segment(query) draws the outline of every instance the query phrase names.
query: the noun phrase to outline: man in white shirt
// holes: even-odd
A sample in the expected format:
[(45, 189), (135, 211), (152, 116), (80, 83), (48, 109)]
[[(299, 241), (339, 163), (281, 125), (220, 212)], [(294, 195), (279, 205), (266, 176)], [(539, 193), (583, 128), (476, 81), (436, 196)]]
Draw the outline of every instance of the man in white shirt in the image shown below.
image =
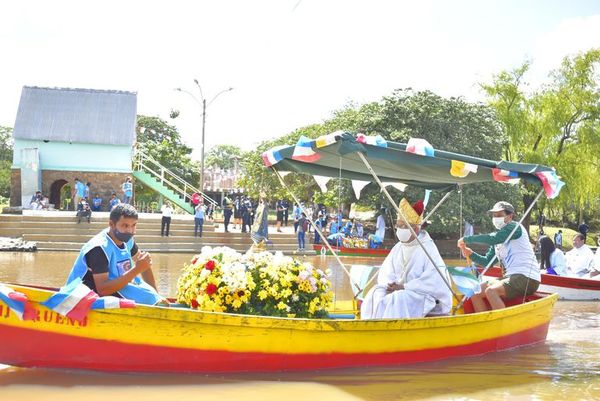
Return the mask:
[(171, 203), (167, 201), (161, 208), (162, 215), (161, 226), (161, 236), (169, 236), (169, 234), (172, 212), (173, 214), (173, 209)]
[(592, 265), (594, 258), (594, 253), (585, 243), (584, 234), (576, 234), (573, 239), (574, 248), (566, 253), (567, 269), (567, 274), (572, 277), (585, 277), (592, 269)]

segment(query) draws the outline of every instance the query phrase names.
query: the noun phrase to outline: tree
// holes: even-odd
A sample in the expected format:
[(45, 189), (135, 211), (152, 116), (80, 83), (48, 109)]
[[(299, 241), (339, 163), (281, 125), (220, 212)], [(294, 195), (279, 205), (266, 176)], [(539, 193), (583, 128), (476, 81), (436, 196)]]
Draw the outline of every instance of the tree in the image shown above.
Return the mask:
[[(139, 149), (156, 160), (162, 165), (181, 178), (191, 184), (197, 183), (199, 179), (199, 164), (191, 160), (191, 156), (192, 148), (184, 144), (176, 127), (170, 125), (159, 117), (138, 115), (137, 119), (136, 132), (138, 150)], [(136, 185), (136, 197), (146, 203), (158, 200), (159, 195), (151, 190), (140, 185)]]
[(13, 160), (13, 149), (12, 128), (8, 127), (0, 126), (0, 196), (6, 198), (10, 197), (11, 175), (11, 168)]
[[(256, 151), (250, 152), (243, 162), (246, 173), (242, 185), (255, 191), (265, 187), (269, 193), (286, 196), (271, 173), (262, 166), (261, 153), (265, 150), (280, 144), (295, 144), (301, 135), (313, 138), (338, 130), (361, 132), (370, 135), (379, 134), (389, 140), (405, 142), (412, 137), (425, 138), (436, 148), (492, 159), (501, 159), (503, 146), (508, 141), (492, 110), (485, 105), (469, 103), (460, 98), (443, 98), (429, 91), (415, 92), (409, 89), (395, 91), (380, 101), (358, 106), (350, 104), (333, 113), (332, 118), (322, 123), (302, 128), (275, 140), (262, 143)], [(356, 200), (350, 181), (344, 180), (340, 183), (333, 179), (329, 184), (329, 192), (322, 196), (312, 177), (291, 173), (284, 178), (294, 192), (305, 201), (321, 201), (336, 209), (339, 204), (346, 212)], [(485, 211), (490, 207), (490, 199), (514, 199), (518, 189), (505, 185), (488, 185), (474, 184), (464, 191), (476, 195), (472, 198), (464, 197), (463, 207), (477, 222), (488, 224)], [(459, 232), (460, 220), (459, 197), (453, 196), (448, 202), (450, 213), (428, 229), (434, 234), (448, 236)], [(376, 209), (381, 205), (387, 205), (387, 200), (381, 193), (377, 185), (372, 183), (364, 188), (359, 203)], [(394, 200), (407, 195), (411, 199), (423, 198), (423, 189), (409, 189), (405, 195), (393, 191)], [(440, 199), (443, 194), (433, 193), (431, 199), (432, 203)]]
[[(600, 80), (598, 74), (600, 63), (600, 49), (594, 49), (572, 57), (565, 57), (560, 67), (550, 73), (549, 82), (536, 91), (527, 94), (525, 76), (529, 68), (529, 62), (511, 71), (501, 71), (490, 83), (481, 85), (488, 96), (488, 103), (495, 111), (497, 117), (510, 140), (505, 148), (507, 159), (512, 161), (552, 165), (564, 177), (567, 184), (550, 210), (551, 214), (569, 219), (568, 211), (575, 209), (580, 213), (575, 217), (579, 222), (584, 218), (584, 214), (597, 211), (597, 200), (600, 194), (600, 185), (595, 178), (600, 162), (600, 119)], [(524, 204), (530, 203), (533, 197), (533, 188), (527, 188), (524, 193)]]
[(232, 145), (216, 145), (207, 152), (206, 157), (206, 166), (219, 168), (224, 170), (228, 170), (234, 168), (236, 163), (236, 159), (241, 160), (242, 155), (242, 151), (238, 146)]

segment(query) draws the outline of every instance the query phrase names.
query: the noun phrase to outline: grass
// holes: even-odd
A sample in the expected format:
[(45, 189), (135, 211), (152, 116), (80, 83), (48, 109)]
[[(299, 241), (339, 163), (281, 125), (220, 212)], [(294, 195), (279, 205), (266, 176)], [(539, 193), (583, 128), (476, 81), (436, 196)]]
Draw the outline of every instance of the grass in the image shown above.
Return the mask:
[[(569, 250), (574, 246), (572, 241), (574, 236), (580, 232), (568, 228), (545, 226), (544, 231), (545, 235), (554, 240), (554, 235), (559, 231), (557, 230), (562, 230), (563, 242), (563, 249)], [(598, 233), (588, 233), (586, 243), (587, 245), (595, 247), (597, 245)], [(537, 240), (539, 233), (539, 226), (535, 225), (530, 225), (530, 235), (532, 240)]]

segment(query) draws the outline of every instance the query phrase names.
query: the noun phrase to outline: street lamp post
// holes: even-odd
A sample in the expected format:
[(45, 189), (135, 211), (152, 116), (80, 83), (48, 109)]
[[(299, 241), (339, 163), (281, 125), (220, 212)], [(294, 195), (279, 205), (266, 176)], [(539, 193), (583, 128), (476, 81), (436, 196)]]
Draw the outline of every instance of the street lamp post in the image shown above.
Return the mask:
[(186, 93), (192, 97), (202, 108), (202, 125), (201, 148), (201, 159), (200, 182), (199, 180), (200, 187), (200, 191), (204, 193), (204, 177), (205, 155), (205, 130), (206, 112), (206, 108), (215, 101), (217, 97), (226, 92), (232, 91), (234, 89), (231, 87), (218, 92), (208, 103), (204, 97), (202, 89), (197, 79), (194, 79), (194, 82), (198, 88), (200, 93), (201, 103), (194, 94), (188, 91), (181, 88), (176, 88), (177, 91)]

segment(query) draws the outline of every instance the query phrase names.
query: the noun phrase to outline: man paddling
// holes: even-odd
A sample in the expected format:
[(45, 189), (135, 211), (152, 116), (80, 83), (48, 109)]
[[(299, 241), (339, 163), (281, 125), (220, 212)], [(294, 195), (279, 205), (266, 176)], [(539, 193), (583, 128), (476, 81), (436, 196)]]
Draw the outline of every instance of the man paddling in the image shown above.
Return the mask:
[[(484, 297), (488, 300), (492, 309), (498, 309), (506, 307), (502, 298), (509, 299), (531, 295), (538, 289), (541, 277), (539, 267), (526, 230), (522, 225), (513, 220), (515, 209), (510, 203), (501, 201), (496, 203), (491, 210), (493, 224), (498, 231), (488, 234), (467, 236), (459, 239), (458, 246), (466, 257), (470, 256), (474, 263), (486, 267), (495, 257), (499, 259), (505, 270), (505, 277), (490, 283), (481, 283), (481, 292), (472, 297), (473, 306), (476, 312), (484, 311), (488, 309), (484, 301)], [(477, 254), (467, 246), (474, 243), (484, 244), (490, 246), (485, 256)], [(514, 234), (508, 239), (514, 229)]]
[(67, 280), (67, 284), (80, 277), (85, 284), (101, 296), (111, 295), (136, 301), (141, 304), (153, 305), (167, 302), (157, 293), (155, 280), (151, 269), (152, 263), (150, 254), (139, 249), (133, 238), (136, 232), (138, 217), (136, 209), (128, 204), (118, 204), (111, 211), (109, 221), (109, 227), (103, 230), (91, 239), (83, 246)]
[(384, 261), (378, 274), (377, 284), (367, 295), (361, 307), (361, 319), (394, 318), (416, 318), (428, 315), (441, 315), (448, 314), (452, 305), (451, 292), (440, 274), (436, 271), (437, 267), (447, 276), (444, 263), (435, 244), (426, 231), (421, 230), (422, 216), (424, 208), (422, 200), (412, 205), (405, 199), (401, 200), (399, 207), (429, 254), (438, 267), (434, 266), (402, 219), (398, 218), (396, 234), (399, 241), (392, 249)]

